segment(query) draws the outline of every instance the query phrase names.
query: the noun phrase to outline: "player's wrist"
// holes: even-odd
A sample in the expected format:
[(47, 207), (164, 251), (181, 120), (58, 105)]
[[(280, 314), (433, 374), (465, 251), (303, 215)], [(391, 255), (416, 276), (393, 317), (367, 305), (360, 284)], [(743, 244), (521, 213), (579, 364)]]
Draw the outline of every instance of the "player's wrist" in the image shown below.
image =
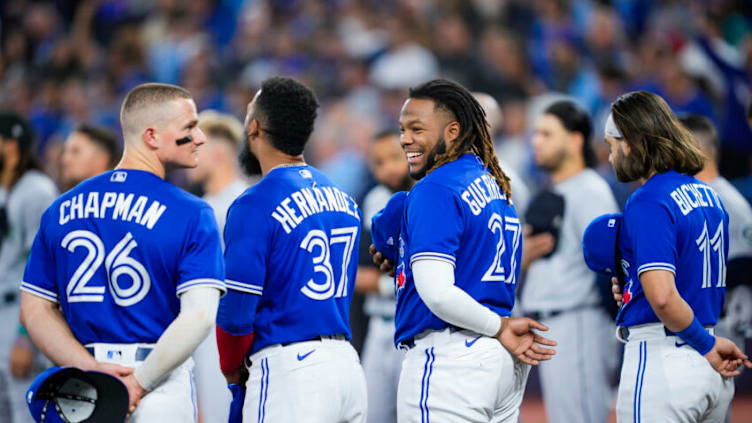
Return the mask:
[(702, 355), (704, 355), (711, 351), (714, 346), (716, 341), (714, 336), (709, 333), (702, 325), (696, 317), (695, 317), (690, 325), (683, 330), (677, 333), (678, 336)]
[(508, 322), (508, 317), (500, 316), (500, 325), (495, 337), (499, 339), (504, 330)]

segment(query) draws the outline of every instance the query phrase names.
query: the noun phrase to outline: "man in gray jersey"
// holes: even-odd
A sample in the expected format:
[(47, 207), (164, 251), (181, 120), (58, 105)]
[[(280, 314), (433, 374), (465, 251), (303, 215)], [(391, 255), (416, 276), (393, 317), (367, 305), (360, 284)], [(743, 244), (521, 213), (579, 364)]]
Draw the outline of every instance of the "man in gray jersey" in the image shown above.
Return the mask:
[[(248, 188), (249, 184), (240, 174), (237, 162), (237, 157), (243, 138), (243, 128), (241, 122), (231, 115), (223, 114), (210, 110), (199, 113), (199, 127), (207, 137), (207, 141), (199, 152), (199, 166), (188, 171), (189, 179), (193, 182), (200, 183), (204, 192), (203, 198), (213, 209), (220, 233), (223, 234), (228, 209), (234, 200)], [(230, 394), (226, 387), (226, 382), (220, 370), (216, 338), (213, 328), (211, 334), (198, 346), (193, 355), (196, 366), (194, 370), (196, 382), (199, 413), (203, 422), (226, 421), (229, 413)]]
[[(533, 141), (535, 163), (551, 177), (553, 198), (563, 198), (563, 213), (558, 231), (553, 231), (554, 245), (553, 251), (523, 249), (523, 267), (529, 264), (526, 283), (522, 288), (521, 307), (524, 313), (549, 327), (551, 337), (558, 340), (557, 358), (540, 364), (540, 374), (543, 397), (549, 422), (593, 423), (606, 421), (612, 396), (609, 381), (610, 375), (615, 368), (616, 341), (613, 337), (614, 326), (602, 305), (602, 301), (596, 286), (596, 275), (587, 268), (582, 253), (582, 236), (589, 223), (597, 216), (618, 211), (618, 207), (606, 181), (592, 169), (595, 159), (589, 140), (592, 130), (590, 118), (571, 101), (559, 101), (549, 106), (537, 120)], [(541, 212), (535, 209), (537, 202), (532, 200), (528, 214)], [(532, 232), (538, 234), (542, 229), (534, 226)]]
[(414, 182), (409, 176), (407, 162), (399, 141), (399, 134), (395, 131), (384, 131), (376, 134), (369, 146), (368, 157), (368, 164), (372, 173), (379, 184), (368, 192), (362, 203), (363, 227), (360, 246), (361, 251), (355, 290), (366, 295), (364, 311), (369, 318), (368, 331), (363, 345), (362, 363), (366, 377), (368, 396), (368, 408), (367, 423), (393, 423), (397, 421), (397, 387), (402, 363), (403, 353), (394, 347), (394, 318), (395, 310), (394, 281), (393, 277), (382, 273), (373, 265), (368, 248), (370, 244), (371, 219), (379, 210), (383, 209), (393, 193), (410, 189)]
[(681, 123), (691, 132), (700, 149), (706, 157), (703, 169), (694, 176), (712, 187), (719, 196), (729, 215), (729, 248), (726, 279), (727, 292), (725, 313), (716, 327), (716, 331), (722, 336), (729, 338), (744, 352), (745, 337), (752, 332), (752, 275), (748, 272), (752, 267), (752, 207), (733, 185), (721, 175), (717, 166), (719, 143), (717, 133), (711, 121), (704, 116), (689, 114), (680, 118)]
[(25, 391), (31, 381), (30, 366), (33, 355), (33, 348), (27, 336), (19, 334), (20, 293), (18, 292), (29, 252), (38, 228), (41, 216), (45, 210), (54, 200), (58, 194), (54, 182), (41, 171), (33, 155), (33, 135), (28, 121), (14, 112), (0, 113), (0, 323), (0, 399), (0, 421), (14, 423), (30, 421), (25, 401)]

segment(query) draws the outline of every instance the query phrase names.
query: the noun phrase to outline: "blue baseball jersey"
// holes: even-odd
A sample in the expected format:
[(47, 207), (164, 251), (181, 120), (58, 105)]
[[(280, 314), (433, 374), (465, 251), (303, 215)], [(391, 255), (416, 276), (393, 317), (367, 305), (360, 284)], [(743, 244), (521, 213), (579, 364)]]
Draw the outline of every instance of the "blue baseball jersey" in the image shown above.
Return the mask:
[(212, 210), (205, 202), (149, 172), (137, 170), (115, 170), (86, 180), (57, 199), (44, 213), (26, 267), (21, 289), (30, 293), (58, 303), (75, 337), (83, 344), (100, 342), (111, 343), (155, 343), (180, 312), (179, 294), (200, 287), (214, 287), (224, 292), (224, 269), (220, 237)]
[(617, 324), (621, 326), (632, 326), (660, 321), (646, 298), (639, 279), (641, 273), (652, 270), (665, 270), (674, 273), (677, 290), (682, 298), (689, 304), (700, 323), (706, 326), (715, 325), (722, 310), (725, 299), (726, 260), (728, 253), (728, 214), (716, 192), (710, 187), (692, 176), (669, 171), (653, 176), (632, 194), (624, 209), (620, 247), (622, 254), (622, 268), (625, 279), (623, 305), (617, 317)]
[(361, 223), (360, 211), (355, 201), (321, 172), (311, 166), (290, 166), (273, 169), (258, 183), (244, 192), (230, 207), (224, 234), (226, 245), (225, 253), (227, 294), (220, 304), (218, 323), (225, 331), (238, 335), (254, 331), (254, 340), (250, 354), (269, 345), (306, 341), (321, 335), (343, 335), (350, 339), (349, 310), (357, 269), (357, 257)]
[(395, 272), (397, 301), (395, 321), (395, 344), (406, 341), (428, 329), (441, 330), (450, 326), (432, 313), (421, 299), (415, 287), (411, 266), (416, 260), (425, 259), (441, 260), (454, 265), (455, 284), (479, 302), (502, 316), (509, 316), (514, 304), (516, 284), (519, 277), (521, 258), (521, 227), (516, 211), (477, 156), (465, 153), (459, 158), (432, 171), (412, 188), (406, 199), (399, 243), (399, 258)]

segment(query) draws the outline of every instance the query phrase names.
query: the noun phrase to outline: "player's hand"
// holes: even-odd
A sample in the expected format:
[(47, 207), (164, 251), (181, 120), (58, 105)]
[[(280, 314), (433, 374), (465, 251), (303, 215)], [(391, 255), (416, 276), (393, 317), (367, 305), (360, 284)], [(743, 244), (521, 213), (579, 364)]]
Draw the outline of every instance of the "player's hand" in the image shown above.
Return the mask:
[(382, 253), (378, 252), (372, 243), (369, 248), (369, 251), (372, 256), (373, 263), (377, 265), (381, 271), (389, 275), (390, 276), (394, 276), (394, 265), (391, 261), (384, 257)]
[(497, 338), (506, 349), (521, 361), (530, 365), (538, 365), (540, 361), (546, 361), (551, 359), (555, 353), (555, 350), (543, 347), (542, 345), (551, 346), (555, 346), (557, 343), (534, 332), (533, 329), (548, 331), (547, 327), (532, 319), (520, 317), (521, 318), (502, 318), (502, 326), (497, 335)]
[(130, 374), (120, 379), (126, 387), (129, 395), (129, 409), (128, 414), (131, 415), (135, 410), (139, 404), (141, 399), (146, 395), (147, 391), (142, 387), (133, 374)]
[(616, 277), (612, 277), (611, 279), (612, 285), (612, 291), (614, 300), (619, 308), (622, 306), (622, 299), (623, 299), (618, 279)]
[(249, 372), (244, 364), (241, 364), (235, 371), (229, 372), (222, 372), (228, 384), (233, 384), (241, 386), (245, 386), (245, 384), (249, 376)]
[(134, 370), (133, 368), (127, 367), (112, 363), (95, 362), (94, 366), (91, 370), (100, 371), (98, 372), (106, 373), (121, 379), (127, 376), (132, 374)]
[(553, 236), (550, 233), (546, 232), (535, 235), (530, 235), (533, 228), (527, 225), (523, 228), (522, 255), (522, 268), (525, 269), (534, 261), (544, 256), (553, 250), (555, 243)]
[(10, 356), (10, 371), (12, 376), (17, 379), (26, 379), (30, 374), (32, 369), (34, 357), (34, 351), (33, 346), (28, 338), (20, 336), (13, 346)]
[(714, 346), (705, 356), (713, 368), (725, 377), (732, 377), (737, 376), (742, 372), (738, 369), (742, 364), (748, 368), (752, 368), (752, 363), (731, 340), (721, 337), (716, 337), (716, 341)]

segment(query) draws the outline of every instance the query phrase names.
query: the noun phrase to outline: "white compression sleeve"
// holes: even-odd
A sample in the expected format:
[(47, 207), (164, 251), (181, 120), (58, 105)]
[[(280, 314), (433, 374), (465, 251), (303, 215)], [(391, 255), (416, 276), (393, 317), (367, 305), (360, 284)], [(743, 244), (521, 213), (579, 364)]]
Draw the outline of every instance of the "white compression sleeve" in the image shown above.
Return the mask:
[(215, 322), (220, 294), (219, 290), (209, 287), (188, 290), (180, 295), (180, 311), (178, 315), (162, 334), (155, 346), (143, 364), (134, 371), (134, 376), (144, 389), (152, 390), (174, 369), (185, 361), (194, 351), (199, 344), (206, 338)]
[(500, 328), (501, 322), (500, 316), (478, 302), (463, 290), (455, 285), (454, 274), (454, 267), (445, 261), (426, 259), (416, 260), (411, 265), (417, 291), (426, 306), (439, 318), (455, 326), (473, 331), (491, 337), (495, 336)]

